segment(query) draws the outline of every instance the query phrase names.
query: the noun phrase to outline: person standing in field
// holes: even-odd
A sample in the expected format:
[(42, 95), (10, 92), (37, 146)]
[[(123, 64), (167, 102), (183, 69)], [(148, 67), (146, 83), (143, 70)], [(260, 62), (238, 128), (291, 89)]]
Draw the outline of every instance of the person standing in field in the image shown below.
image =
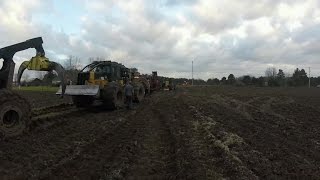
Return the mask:
[(132, 109), (132, 103), (134, 91), (134, 89), (131, 83), (131, 81), (128, 81), (126, 84), (124, 91), (125, 91), (126, 101), (127, 107), (128, 109)]

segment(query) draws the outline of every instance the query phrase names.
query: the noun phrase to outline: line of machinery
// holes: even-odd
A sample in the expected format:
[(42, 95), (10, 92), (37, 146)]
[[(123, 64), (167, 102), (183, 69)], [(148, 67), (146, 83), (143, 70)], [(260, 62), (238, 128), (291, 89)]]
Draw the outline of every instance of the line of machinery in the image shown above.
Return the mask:
[[(90, 106), (96, 100), (102, 101), (105, 107), (109, 109), (116, 109), (122, 107), (124, 104), (124, 86), (127, 81), (131, 81), (133, 85), (134, 89), (134, 101), (139, 103), (143, 99), (146, 94), (150, 93), (150, 83), (145, 77), (139, 76), (137, 72), (133, 72), (128, 68), (121, 64), (116, 62), (106, 61), (95, 61), (82, 69), (78, 75), (77, 81), (77, 85), (67, 85), (66, 88), (65, 95), (72, 96), (73, 102), (77, 107), (81, 107)], [(63, 94), (61, 87), (57, 94)]]
[(94, 103), (94, 101), (101, 101), (106, 108), (111, 109), (116, 109), (124, 106), (124, 87), (126, 82), (131, 81), (134, 88), (134, 102), (141, 102), (145, 96), (164, 87), (172, 89), (169, 81), (161, 82), (155, 70), (151, 75), (140, 75), (136, 70), (130, 69), (119, 63), (110, 61), (96, 61), (91, 63), (82, 69), (78, 75), (76, 85), (65, 85), (65, 70), (58, 62), (51, 61), (45, 56), (45, 52), (42, 45), (43, 41), (41, 37), (37, 37), (20, 43), (5, 47), (0, 49), (0, 59), (3, 59), (3, 65), (0, 71), (0, 135), (7, 137), (17, 136), (27, 130), (29, 126), (31, 117), (31, 108), (27, 100), (11, 90), (12, 86), (15, 64), (13, 60), (15, 53), (31, 48), (36, 49), (36, 55), (28, 61), (23, 62), (19, 68), (16, 81), (19, 85), (23, 73), (25, 69), (37, 71), (56, 71), (61, 82), (60, 90), (55, 94), (63, 96), (65, 95), (72, 96), (73, 103), (78, 107), (87, 107)]

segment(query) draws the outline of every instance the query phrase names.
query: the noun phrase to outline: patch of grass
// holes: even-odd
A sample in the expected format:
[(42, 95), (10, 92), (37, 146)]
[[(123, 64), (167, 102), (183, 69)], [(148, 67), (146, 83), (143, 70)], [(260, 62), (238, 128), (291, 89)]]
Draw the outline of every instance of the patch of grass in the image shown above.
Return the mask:
[(22, 91), (33, 91), (48, 92), (57, 92), (59, 88), (60, 87), (44, 86), (22, 86), (19, 88), (20, 87), (16, 87), (12, 88), (15, 90)]

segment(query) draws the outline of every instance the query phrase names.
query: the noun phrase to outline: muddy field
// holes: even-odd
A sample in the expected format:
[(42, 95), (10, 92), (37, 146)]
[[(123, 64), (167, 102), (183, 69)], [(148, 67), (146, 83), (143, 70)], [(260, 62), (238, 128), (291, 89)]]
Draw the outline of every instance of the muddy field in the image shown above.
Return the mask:
[(62, 98), (61, 99), (59, 95), (55, 95), (55, 93), (54, 92), (38, 91), (15, 91), (24, 97), (28, 100), (30, 104), (33, 109), (37, 109), (49, 107), (64, 104), (68, 104), (72, 103), (71, 97), (70, 96), (66, 96)]
[[(30, 100), (35, 112), (40, 112), (38, 108), (54, 106), (55, 114), (48, 119), (50, 126), (42, 125), (36, 126), (25, 135), (5, 141), (0, 142), (0, 179), (91, 179), (223, 179), (277, 179), (281, 178), (292, 179), (316, 179), (320, 177), (320, 89), (286, 89), (214, 87), (195, 87), (191, 88), (180, 88), (173, 92), (165, 91), (155, 93), (148, 97), (133, 110), (102, 111), (99, 107), (95, 108), (76, 110), (69, 105), (58, 106), (72, 102), (68, 98), (62, 99), (48, 93), (39, 94), (28, 92), (19, 92)], [(43, 116), (51, 112), (49, 107), (39, 113)], [(68, 108), (73, 110), (63, 112), (63, 108)]]

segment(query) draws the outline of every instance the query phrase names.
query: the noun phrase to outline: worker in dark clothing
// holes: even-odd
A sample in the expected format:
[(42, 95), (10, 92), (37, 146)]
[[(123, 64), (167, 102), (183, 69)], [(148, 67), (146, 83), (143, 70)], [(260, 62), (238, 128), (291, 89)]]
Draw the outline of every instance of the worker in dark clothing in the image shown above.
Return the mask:
[(134, 93), (134, 89), (133, 86), (132, 86), (130, 81), (128, 82), (127, 83), (124, 90), (125, 91), (126, 101), (127, 107), (128, 109), (132, 109), (132, 102)]

